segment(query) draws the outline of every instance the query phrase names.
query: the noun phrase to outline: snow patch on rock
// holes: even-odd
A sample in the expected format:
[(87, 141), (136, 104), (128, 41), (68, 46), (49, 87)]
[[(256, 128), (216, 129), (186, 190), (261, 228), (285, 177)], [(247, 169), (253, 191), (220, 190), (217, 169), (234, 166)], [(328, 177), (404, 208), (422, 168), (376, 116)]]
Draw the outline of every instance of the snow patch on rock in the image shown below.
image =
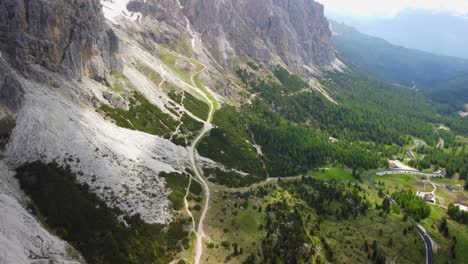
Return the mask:
[(131, 0), (101, 0), (101, 3), (103, 7), (103, 11), (104, 17), (116, 24), (119, 24), (119, 18), (123, 18), (132, 21), (138, 21), (142, 18), (142, 14), (141, 13), (129, 11), (127, 8), (127, 6), (130, 1)]

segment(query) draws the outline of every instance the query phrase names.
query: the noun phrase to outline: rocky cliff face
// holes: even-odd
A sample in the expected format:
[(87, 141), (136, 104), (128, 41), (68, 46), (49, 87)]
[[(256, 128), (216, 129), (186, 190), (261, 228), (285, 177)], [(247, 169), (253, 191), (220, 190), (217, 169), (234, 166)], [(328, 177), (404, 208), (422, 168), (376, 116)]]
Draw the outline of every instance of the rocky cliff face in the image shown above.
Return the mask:
[(297, 65), (301, 64), (322, 66), (330, 63), (334, 56), (331, 41), (331, 34), (328, 27), (328, 23), (323, 14), (323, 6), (311, 0), (240, 0), (228, 1), (206, 0), (185, 0), (185, 12), (194, 25), (203, 35), (212, 48), (221, 47), (221, 42), (225, 40), (241, 55), (245, 55), (264, 62), (268, 62), (277, 54), (287, 65)]
[[(20, 164), (42, 159), (46, 162), (43, 154), (57, 142), (67, 137), (70, 141), (55, 144), (61, 148), (74, 144), (73, 151), (85, 148), (80, 136), (88, 136), (91, 141), (96, 138), (94, 133), (87, 129), (81, 135), (66, 136), (64, 122), (72, 120), (85, 113), (90, 100), (89, 87), (82, 85), (91, 78), (100, 82), (91, 81), (97, 86), (109, 77), (111, 71), (121, 69), (118, 40), (103, 19), (100, 2), (93, 0), (0, 0), (0, 223), (0, 263), (15, 263), (48, 262), (61, 263), (85, 263), (79, 255), (72, 253), (70, 245), (47, 231), (25, 207), (27, 200), (20, 190), (14, 176), (14, 168)], [(92, 122), (86, 121), (72, 126), (75, 131)], [(32, 154), (35, 148), (42, 144), (40, 156)], [(49, 152), (55, 156), (61, 156), (60, 149)], [(29, 132), (27, 126), (35, 126)], [(54, 130), (55, 135), (47, 134)], [(28, 141), (33, 144), (27, 147)], [(34, 105), (40, 106), (34, 110)], [(72, 112), (72, 108), (79, 109)], [(41, 129), (41, 122), (45, 130)]]
[(63, 74), (70, 78), (78, 78), (82, 76), (86, 76), (96, 79), (103, 79), (109, 71), (120, 67), (118, 56), (118, 42), (114, 33), (105, 24), (102, 16), (101, 5), (98, 1), (90, 0), (64, 0), (60, 1), (40, 0), (31, 1), (27, 0), (2, 0), (0, 4), (0, 50), (3, 55), (14, 67), (22, 72), (26, 72), (31, 65), (40, 65), (51, 71)]
[(328, 22), (324, 16), (322, 5), (311, 0), (234, 0), (230, 1), (208, 0), (180, 0), (180, 6), (174, 1), (151, 1), (135, 0), (131, 2), (128, 8), (174, 26), (178, 23), (185, 26), (184, 14), (188, 19), (191, 25), (199, 34), (205, 46), (218, 63), (225, 65), (230, 59), (237, 57), (243, 58), (248, 57), (254, 60), (268, 64), (281, 62), (293, 69), (300, 69), (303, 65), (310, 66), (327, 66), (334, 60), (334, 54)]

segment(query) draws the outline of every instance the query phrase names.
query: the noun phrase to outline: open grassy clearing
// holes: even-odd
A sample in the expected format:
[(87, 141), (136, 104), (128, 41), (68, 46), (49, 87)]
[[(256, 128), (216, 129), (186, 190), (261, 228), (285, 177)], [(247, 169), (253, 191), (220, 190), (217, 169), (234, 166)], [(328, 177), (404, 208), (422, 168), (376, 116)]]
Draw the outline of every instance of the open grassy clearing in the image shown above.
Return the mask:
[[(384, 184), (384, 188), (391, 193), (392, 192), (403, 189), (409, 189), (416, 191), (431, 192), (435, 188), (430, 184), (424, 183), (421, 181), (425, 180), (425, 177), (417, 175), (399, 174), (397, 175), (388, 175), (382, 176), (374, 175), (372, 178), (374, 182), (378, 183), (380, 182)], [(446, 188), (444, 184), (451, 184), (459, 189), (463, 188), (461, 184), (464, 181), (456, 181), (451, 179), (445, 178), (431, 178), (431, 181), (437, 185), (437, 189), (435, 193), (437, 198), (437, 202), (443, 206), (447, 206), (451, 203), (457, 203), (468, 204), (468, 196), (466, 195), (467, 191), (459, 192), (453, 192)]]
[(451, 178), (433, 178), (430, 180), (436, 183), (445, 184), (449, 184), (458, 187), (462, 188), (463, 187), (465, 182), (462, 180), (455, 179)]
[(317, 179), (324, 180), (334, 179), (339, 180), (347, 180), (351, 181), (356, 179), (352, 176), (352, 170), (348, 168), (336, 167), (332, 168), (323, 168), (316, 170), (311, 170), (305, 175), (310, 176), (311, 176)]
[(202, 73), (199, 72), (194, 76), (194, 80), (195, 84), (200, 90), (204, 92), (213, 105), (214, 110), (215, 109), (219, 109), (220, 106), (216, 98), (212, 95), (201, 81), (200, 78), (200, 74)]
[(457, 243), (456, 242), (455, 250), (456, 254), (455, 259), (455, 263), (460, 264), (466, 263), (466, 260), (468, 260), (468, 228), (456, 222), (452, 221), (449, 220), (449, 227), (450, 233), (455, 235)]
[(134, 88), (130, 81), (129, 81), (123, 73), (116, 71), (112, 71), (111, 75), (114, 80), (110, 87), (108, 87), (110, 91), (120, 94), (124, 94), (125, 93), (129, 90), (134, 90)]
[(450, 203), (457, 203), (464, 204), (468, 205), (468, 197), (465, 192), (453, 192), (443, 186), (438, 186), (436, 191), (436, 195), (440, 204), (447, 207)]
[(143, 74), (158, 88), (161, 83), (161, 82), (163, 79), (161, 75), (155, 71), (145, 64), (138, 62), (136, 65), (136, 69)]
[(426, 219), (421, 221), (421, 224), (430, 236), (431, 238), (437, 246), (437, 250), (434, 255), (435, 259), (435, 263), (444, 263), (444, 260), (451, 259), (449, 250), (450, 242), (450, 237), (444, 237), (439, 230), (439, 226), (441, 222), (442, 218), (446, 217), (446, 213), (445, 209), (435, 206), (431, 206), (431, 212), (430, 217)]
[(185, 63), (190, 64), (191, 64), (190, 61), (179, 56), (178, 56), (171, 52), (161, 47), (159, 50), (159, 57), (164, 65), (170, 69), (180, 77), (182, 81), (188, 84), (188, 85), (192, 85), (191, 80), (191, 73), (187, 71), (180, 69), (176, 64), (178, 59), (179, 60), (184, 60)]
[(394, 175), (385, 175), (383, 176), (375, 175), (371, 178), (375, 183), (379, 183), (379, 182), (383, 183), (385, 188), (392, 192), (397, 190), (401, 190), (401, 188), (418, 190), (425, 191), (432, 191), (432, 186), (423, 184), (421, 181), (426, 178), (418, 175), (400, 174), (396, 174)]
[[(212, 187), (212, 201), (210, 205), (210, 210), (205, 221), (205, 232), (210, 235), (204, 244), (204, 251), (208, 257), (202, 260), (206, 263), (222, 263), (229, 259), (229, 263), (243, 263), (248, 255), (257, 253), (260, 248), (263, 234), (259, 229), (260, 225), (264, 225), (264, 217), (263, 212), (259, 212), (259, 206), (264, 207), (264, 202), (261, 198), (255, 197), (249, 197), (243, 198), (240, 193), (229, 193), (220, 191)], [(234, 248), (233, 243), (237, 243), (239, 252), (242, 247), (242, 255), (234, 256)]]

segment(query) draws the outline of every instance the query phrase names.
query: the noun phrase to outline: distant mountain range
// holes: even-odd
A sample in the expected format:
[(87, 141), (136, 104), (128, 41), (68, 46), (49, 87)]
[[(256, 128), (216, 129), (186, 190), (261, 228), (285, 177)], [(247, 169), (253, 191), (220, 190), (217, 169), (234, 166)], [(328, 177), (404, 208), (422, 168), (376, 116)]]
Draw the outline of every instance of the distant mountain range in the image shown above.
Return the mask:
[(335, 46), (339, 53), (349, 62), (360, 68), (378, 76), (388, 81), (401, 84), (408, 86), (414, 86), (422, 88), (443, 82), (468, 72), (468, 60), (445, 56), (437, 55), (422, 51), (402, 47), (394, 45), (383, 39), (366, 35), (347, 25), (331, 21), (331, 26), (333, 33)]
[(396, 16), (389, 18), (366, 18), (346, 17), (330, 14), (329, 17), (335, 20), (357, 28), (360, 32), (385, 39), (392, 43), (406, 47), (425, 51), (442, 55), (468, 58), (468, 34), (466, 34), (468, 26), (468, 16), (458, 16), (442, 12), (434, 12), (422, 10), (405, 10)]

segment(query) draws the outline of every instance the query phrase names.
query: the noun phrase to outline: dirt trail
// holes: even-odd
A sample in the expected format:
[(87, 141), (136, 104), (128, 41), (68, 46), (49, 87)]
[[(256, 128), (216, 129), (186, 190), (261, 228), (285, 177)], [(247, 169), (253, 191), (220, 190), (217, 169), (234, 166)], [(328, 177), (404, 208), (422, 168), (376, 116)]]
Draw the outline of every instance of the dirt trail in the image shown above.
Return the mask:
[[(196, 155), (196, 146), (206, 134), (210, 131), (212, 127), (211, 122), (213, 115), (215, 111), (215, 106), (213, 102), (209, 97), (216, 98), (207, 88), (203, 89), (197, 86), (195, 81), (195, 77), (201, 73), (206, 70), (206, 66), (202, 64), (203, 68), (198, 71), (191, 76), (191, 81), (194, 89), (199, 90), (199, 93), (205, 98), (210, 110), (207, 118), (202, 129), (199, 134), (188, 148), (189, 157), (194, 175), (198, 182), (200, 182), (204, 190), (205, 196), (205, 200), (201, 215), (199, 220), (198, 225), (194, 230), (195, 231), (196, 239), (195, 255), (194, 264), (199, 264), (201, 259), (203, 248), (203, 239), (204, 235), (203, 226), (206, 215), (209, 208), (210, 196), (210, 190), (208, 184), (203, 176), (203, 172), (198, 168), (195, 157)], [(185, 199), (186, 208), (189, 212), (187, 200)], [(195, 226), (195, 222), (192, 216), (193, 225)], [(192, 215), (190, 211), (188, 215)]]

